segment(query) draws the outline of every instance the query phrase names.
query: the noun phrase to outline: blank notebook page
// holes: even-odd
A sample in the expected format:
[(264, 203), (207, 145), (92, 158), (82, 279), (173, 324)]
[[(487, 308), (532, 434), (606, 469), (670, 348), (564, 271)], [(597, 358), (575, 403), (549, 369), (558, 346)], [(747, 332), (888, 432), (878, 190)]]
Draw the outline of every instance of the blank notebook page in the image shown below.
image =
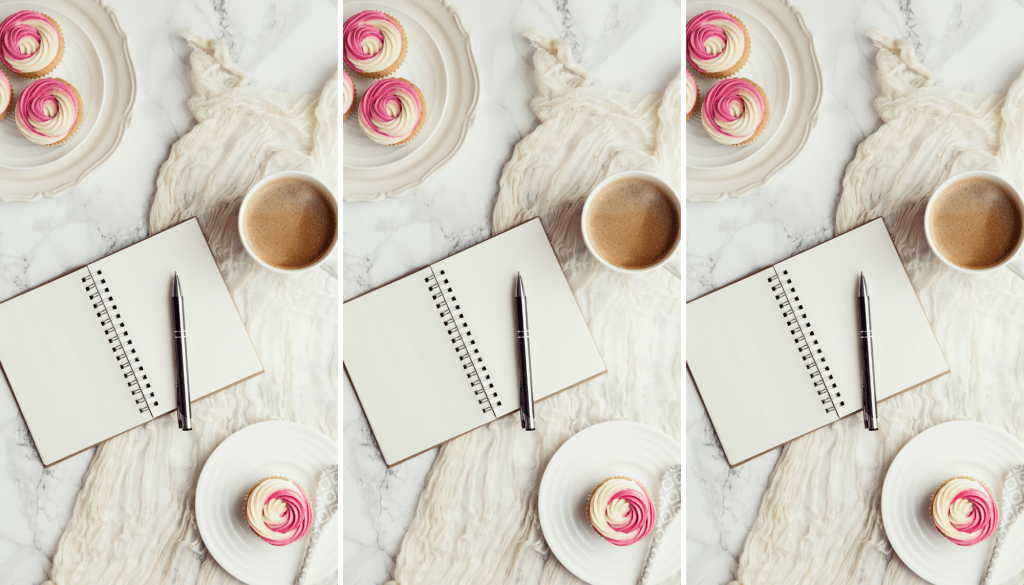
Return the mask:
[(880, 401), (948, 372), (948, 368), (925, 315), (882, 220), (876, 220), (687, 304), (687, 364), (730, 464), (734, 466), (863, 408), (857, 292), (861, 271), (867, 278), (872, 315), (877, 397)]
[[(538, 219), (533, 220), (344, 304), (345, 367), (387, 464), (393, 465), (466, 432), (519, 409), (516, 334), (513, 305), (516, 272), (522, 273), (527, 295), (535, 401), (605, 372), (604, 364)], [(477, 376), (484, 392), (478, 394)]]
[[(173, 336), (170, 293), (173, 273), (179, 273), (184, 294), (191, 397), (193, 401), (262, 372), (262, 367), (199, 226), (194, 218), (0, 304), (0, 361), (44, 464), (49, 465), (159, 416), (176, 410)], [(142, 393), (132, 393), (135, 380)], [(94, 281), (98, 289), (85, 290)], [(89, 299), (96, 292), (103, 297)]]

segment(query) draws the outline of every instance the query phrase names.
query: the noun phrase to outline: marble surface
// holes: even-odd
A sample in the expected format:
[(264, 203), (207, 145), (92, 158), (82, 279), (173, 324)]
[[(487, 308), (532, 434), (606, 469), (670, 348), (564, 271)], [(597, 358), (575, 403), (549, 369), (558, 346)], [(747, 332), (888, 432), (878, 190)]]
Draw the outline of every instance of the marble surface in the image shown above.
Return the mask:
[[(688, 203), (686, 207), (687, 245), (686, 297), (687, 301), (831, 237), (844, 168), (852, 159), (857, 145), (881, 124), (872, 104), (878, 88), (875, 76), (875, 49), (863, 34), (872, 25), (911, 42), (921, 63), (936, 75), (935, 85), (976, 92), (1003, 92), (1024, 67), (1024, 54), (1019, 43), (1019, 23), (1024, 21), (1024, 5), (1009, 0), (962, 1), (862, 0), (843, 2), (795, 0), (814, 35), (826, 86), (819, 121), (804, 153), (763, 188), (742, 198), (719, 203)], [(747, 535), (757, 515), (770, 474), (781, 453), (781, 448), (730, 471), (691, 379), (687, 376), (685, 403), (686, 443), (687, 584), (721, 584), (731, 581)]]
[[(490, 235), (490, 214), (501, 169), (511, 154), (512, 147), (538, 124), (528, 104), (534, 90), (531, 46), (520, 35), (528, 25), (567, 41), (580, 64), (593, 75), (593, 84), (625, 91), (660, 92), (679, 70), (681, 5), (678, 0), (451, 0), (473, 38), (473, 47), (481, 74), (482, 89), (477, 119), (462, 149), (449, 164), (422, 187), (399, 198), (373, 203), (344, 203), (344, 251), (343, 298), (347, 300), (415, 269), (479, 242)], [(344, 533), (343, 543), (344, 583), (352, 585), (380, 584), (388, 579), (403, 537), (409, 525), (437, 448), (387, 471), (348, 378), (344, 377), (343, 397)], [(644, 67), (636, 67), (637, 55), (644, 59)]]
[[(57, 198), (29, 203), (0, 203), (0, 301), (8, 298), (147, 236), (147, 214), (158, 170), (174, 142), (194, 125), (185, 103), (191, 92), (187, 47), (177, 33), (186, 25), (225, 42), (234, 61), (251, 76), (250, 85), (284, 91), (317, 92), (337, 69), (338, 7), (337, 0), (107, 0), (129, 37), (138, 80), (138, 92), (133, 121), (119, 150), (81, 185)], [(70, 515), (86, 469), (96, 450), (92, 449), (44, 471), (5, 380), (0, 378), (0, 529), (0, 581), (6, 585), (36, 585), (45, 579), (58, 541)]]

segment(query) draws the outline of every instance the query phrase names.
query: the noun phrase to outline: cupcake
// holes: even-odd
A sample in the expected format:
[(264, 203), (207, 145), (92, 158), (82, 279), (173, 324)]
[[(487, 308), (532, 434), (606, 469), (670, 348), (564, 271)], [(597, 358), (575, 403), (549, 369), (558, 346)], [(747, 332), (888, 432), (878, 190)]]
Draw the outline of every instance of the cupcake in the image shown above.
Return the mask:
[(26, 78), (38, 78), (49, 74), (61, 61), (64, 50), (64, 41), (60, 28), (54, 20), (36, 11), (24, 10), (13, 14), (0, 23), (0, 61), (15, 75)]
[(312, 509), (308, 498), (301, 485), (294, 481), (278, 476), (272, 476), (264, 479), (252, 487), (246, 497), (244, 508), (245, 518), (251, 530), (264, 541), (275, 546), (284, 546), (299, 540), (309, 529), (312, 519)]
[(356, 94), (356, 90), (353, 81), (347, 73), (343, 71), (342, 97), (343, 117), (343, 121), (348, 119), (355, 102)]
[(607, 479), (594, 488), (588, 499), (587, 510), (590, 521), (596, 532), (609, 542), (618, 546), (628, 546), (641, 540), (652, 531), (655, 521), (655, 507), (650, 495), (644, 486), (639, 481), (622, 476), (616, 476)]
[(686, 108), (687, 106), (686, 120), (690, 119), (698, 108), (698, 104), (700, 96), (699, 88), (690, 72), (687, 69), (686, 74)]
[(2, 71), (0, 71), (0, 122), (5, 118), (13, 103), (12, 88), (10, 81)]
[(748, 58), (750, 50), (750, 39), (744, 24), (738, 19), (727, 13), (715, 10), (710, 10), (697, 15), (686, 24), (686, 58), (689, 65), (702, 75), (713, 78), (724, 78), (733, 75), (744, 65)]
[(346, 21), (343, 28), (344, 58), (346, 64), (357, 74), (370, 78), (384, 78), (396, 71), (404, 60), (408, 49), (408, 40), (403, 28), (397, 20), (382, 12), (367, 10), (354, 15)]
[(359, 123), (365, 134), (376, 143), (388, 146), (401, 146), (411, 141), (421, 129), (426, 118), (426, 107), (423, 95), (417, 87), (407, 80), (400, 78), (378, 80), (365, 90), (358, 107)]
[(764, 91), (755, 83), (744, 77), (717, 82), (706, 94), (701, 107), (701, 117), (704, 128), (713, 139), (722, 144), (732, 146), (744, 146), (757, 139), (765, 127), (769, 117), (769, 103)]
[(993, 494), (983, 482), (967, 476), (959, 476), (950, 479), (937, 488), (933, 495), (930, 509), (932, 521), (940, 533), (952, 542), (961, 546), (971, 546), (984, 540), (996, 531), (999, 519), (998, 507)]
[(19, 95), (15, 108), (17, 126), (24, 136), (35, 144), (47, 146), (61, 145), (71, 138), (80, 127), (84, 113), (81, 95), (71, 84), (59, 78), (45, 78), (31, 82)]

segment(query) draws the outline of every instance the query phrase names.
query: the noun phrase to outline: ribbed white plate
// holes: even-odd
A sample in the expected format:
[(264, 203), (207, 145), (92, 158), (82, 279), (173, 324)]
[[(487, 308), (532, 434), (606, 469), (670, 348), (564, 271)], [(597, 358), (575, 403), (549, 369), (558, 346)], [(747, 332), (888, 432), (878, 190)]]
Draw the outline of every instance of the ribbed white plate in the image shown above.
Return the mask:
[[(753, 143), (742, 147), (727, 146), (716, 142), (704, 129), (699, 112), (686, 122), (686, 167), (697, 169), (721, 169), (743, 161), (769, 146), (783, 124), (788, 110), (791, 90), (789, 69), (785, 52), (771, 31), (753, 15), (740, 9), (717, 2), (693, 2), (686, 5), (688, 20), (700, 13), (709, 10), (726, 11), (738, 18), (744, 23), (752, 40), (749, 59), (734, 77), (748, 78), (762, 88), (768, 100), (769, 118), (767, 126)], [(701, 100), (714, 85), (722, 80), (708, 78), (690, 70), (700, 89)]]
[[(60, 78), (72, 84), (82, 97), (84, 118), (79, 128), (70, 141), (60, 146), (50, 147), (33, 144), (19, 131), (13, 109), (0, 123), (0, 168), (13, 169), (29, 169), (43, 166), (57, 161), (69, 154), (85, 140), (96, 125), (102, 107), (104, 92), (104, 79), (102, 62), (95, 46), (87, 33), (71, 17), (52, 7), (33, 2), (11, 2), (0, 5), (0, 21), (21, 10), (31, 10), (43, 13), (55, 20), (60, 27), (65, 41), (65, 50), (63, 58), (54, 71), (46, 76)], [(15, 100), (32, 80), (18, 77), (4, 67), (4, 72), (10, 79)]]
[[(297, 576), (309, 539), (309, 534), (294, 543), (280, 547), (268, 544), (254, 534), (247, 524), (243, 514), (244, 500), (250, 488), (265, 477), (280, 475), (299, 482), (315, 506), (317, 480), (324, 468), (338, 463), (336, 443), (313, 428), (289, 421), (269, 421), (248, 426), (230, 436), (219, 445), (204, 465), (196, 490), (196, 515), (200, 534), (208, 550), (222, 567), (237, 579), (249, 585), (291, 585)], [(310, 570), (308, 583), (317, 583), (338, 570), (337, 514), (325, 528)]]
[[(670, 467), (681, 462), (681, 448), (678, 442), (654, 427), (631, 421), (612, 421), (591, 426), (578, 433), (563, 444), (548, 463), (541, 482), (538, 499), (539, 515), (543, 535), (551, 550), (562, 564), (579, 578), (592, 585), (632, 585), (637, 582), (653, 538), (653, 533), (633, 545), (622, 547), (609, 543), (594, 530), (589, 521), (586, 509), (587, 498), (594, 487), (607, 478), (621, 475), (639, 480), (648, 489), (657, 507), (659, 501), (661, 476)], [(653, 568), (650, 583), (660, 583), (681, 569), (681, 524), (678, 516), (667, 531)]]
[[(30, 168), (4, 168), (0, 174), (0, 201), (30, 201), (59, 195), (76, 186), (111, 156), (121, 142), (131, 122), (137, 90), (137, 84), (127, 36), (121, 28), (116, 16), (103, 0), (46, 0), (45, 5), (18, 0), (11, 2), (0, 0), (0, 15), (4, 16), (17, 11), (21, 6), (30, 5), (58, 20), (65, 33), (65, 55), (55, 74), (66, 77), (82, 94), (87, 117), (70, 143), (50, 151), (43, 149), (44, 156), (60, 156), (56, 160)], [(10, 112), (0, 124), (5, 134), (12, 129), (17, 133), (13, 116)], [(78, 27), (90, 42), (86, 42), (69, 32), (72, 27)], [(98, 57), (98, 63), (91, 64), (90, 46)], [(95, 82), (86, 80), (85, 74), (99, 77)], [(34, 149), (45, 147), (28, 146)]]
[[(348, 119), (344, 121), (343, 147), (343, 163), (345, 168), (360, 169), (377, 169), (396, 163), (428, 145), (442, 117), (447, 99), (448, 85), (444, 59), (431, 35), (411, 16), (392, 7), (375, 2), (348, 2), (344, 6), (344, 19), (348, 18), (364, 10), (374, 10), (388, 13), (401, 23), (408, 37), (409, 47), (405, 60), (390, 78), (404, 78), (416, 85), (424, 95), (427, 116), (422, 128), (411, 142), (398, 148), (376, 144), (360, 128), (358, 113), (358, 101)], [(366, 90), (377, 79), (369, 79), (356, 74), (346, 66), (346, 70), (352, 79), (357, 90), (357, 100), (363, 96)]]
[[(784, 53), (789, 75), (789, 98), (784, 118), (779, 118), (777, 131), (773, 131), (770, 142), (763, 147), (756, 144), (767, 137), (763, 134), (756, 143), (738, 150), (757, 148), (743, 159), (721, 168), (690, 167), (691, 129), (703, 131), (696, 116), (687, 122), (687, 144), (686, 199), (693, 201), (714, 201), (743, 196), (761, 187), (796, 158), (806, 145), (818, 118), (824, 87), (823, 75), (818, 61), (813, 37), (801, 13), (791, 0), (729, 0), (725, 3), (698, 0), (687, 4), (687, 20), (701, 11), (690, 6), (714, 6), (721, 10), (734, 13), (742, 19), (744, 13), (756, 19), (759, 25), (770, 31), (770, 36), (751, 31), (751, 57), (737, 75), (749, 78), (760, 84), (753, 69), (765, 55), (758, 54), (770, 50), (774, 40)], [(775, 97), (769, 96), (769, 104), (775, 117)], [(774, 121), (770, 120), (766, 132), (772, 129)]]
[[(350, 129), (360, 132), (357, 119), (352, 114), (346, 122), (343, 143), (344, 174), (343, 197), (345, 201), (375, 201), (388, 197), (397, 197), (423, 184), (438, 170), (446, 165), (461, 147), (474, 121), (480, 93), (480, 81), (469, 35), (455, 9), (445, 0), (388, 0), (384, 12), (392, 13), (401, 21), (401, 13), (415, 20), (428, 34), (443, 62), (432, 62), (430, 67), (443, 66), (447, 87), (443, 109), (431, 105), (431, 98), (425, 95), (428, 119), (420, 135), (406, 146), (393, 149), (401, 151), (401, 159), (380, 168), (357, 168), (349, 166)], [(420, 81), (405, 73), (407, 63), (416, 61), (428, 55), (421, 54), (426, 47), (416, 45), (417, 40), (407, 26), (410, 39), (410, 53), (396, 73), (421, 87)], [(343, 3), (345, 19), (357, 12), (356, 7), (369, 4), (364, 0)], [(423, 140), (428, 124), (431, 134)]]
[[(995, 541), (995, 535), (973, 546), (965, 547), (954, 544), (939, 533), (932, 523), (929, 510), (932, 494), (944, 482), (954, 476), (967, 475), (983, 481), (992, 491), (1001, 506), (1002, 486), (1006, 472), (1015, 465), (1024, 463), (1024, 445), (1011, 435), (991, 425), (972, 421), (956, 421), (937, 425), (916, 436), (903, 447), (891, 464), (884, 480), (881, 503), (883, 524), (887, 536), (899, 558), (920, 577), (936, 585), (958, 585), (966, 583), (979, 583)], [(1009, 534), (999, 563), (995, 568), (994, 583), (1002, 583), (1024, 570), (1024, 530), (1016, 525)]]

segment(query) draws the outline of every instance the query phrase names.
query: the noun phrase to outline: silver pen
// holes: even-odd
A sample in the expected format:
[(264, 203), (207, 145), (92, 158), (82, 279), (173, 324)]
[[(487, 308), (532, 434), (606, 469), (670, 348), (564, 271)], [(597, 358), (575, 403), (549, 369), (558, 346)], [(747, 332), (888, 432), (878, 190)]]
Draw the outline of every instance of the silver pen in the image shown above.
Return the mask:
[(172, 286), (172, 292), (171, 296), (175, 347), (177, 418), (179, 428), (186, 431), (192, 430), (188, 365), (184, 302), (179, 277), (175, 271)]
[(877, 399), (876, 393), (871, 320), (870, 302), (866, 280), (862, 272), (860, 278), (858, 297), (863, 380), (863, 415), (865, 428), (872, 431), (878, 430)]
[(534, 398), (532, 384), (532, 375), (526, 295), (521, 276), (517, 273), (514, 301), (516, 319), (518, 359), (520, 386), (519, 390), (521, 427), (529, 431), (535, 430), (534, 407)]

